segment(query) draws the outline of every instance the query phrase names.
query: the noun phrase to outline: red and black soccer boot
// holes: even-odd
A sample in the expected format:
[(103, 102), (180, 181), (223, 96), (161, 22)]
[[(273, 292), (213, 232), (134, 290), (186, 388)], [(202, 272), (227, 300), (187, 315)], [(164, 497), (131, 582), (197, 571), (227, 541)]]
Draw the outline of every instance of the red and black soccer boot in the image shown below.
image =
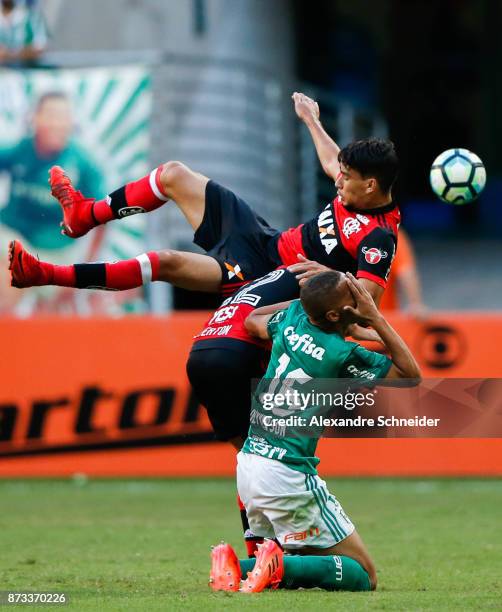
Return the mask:
[(11, 286), (18, 288), (25, 288), (35, 286), (41, 286), (51, 284), (52, 280), (50, 272), (38, 259), (25, 250), (19, 241), (15, 240), (10, 242), (8, 255), (9, 259), (9, 268), (11, 275)]

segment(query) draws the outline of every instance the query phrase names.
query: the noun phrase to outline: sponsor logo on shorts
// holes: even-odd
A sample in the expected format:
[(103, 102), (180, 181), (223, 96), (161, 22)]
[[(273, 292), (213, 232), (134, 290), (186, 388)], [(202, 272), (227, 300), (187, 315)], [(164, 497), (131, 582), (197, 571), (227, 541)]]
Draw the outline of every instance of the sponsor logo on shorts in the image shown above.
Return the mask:
[(383, 259), (388, 258), (388, 253), (382, 250), (375, 247), (369, 248), (363, 246), (362, 251), (365, 255), (365, 259), (367, 263), (371, 264), (375, 264), (379, 263)]
[(143, 208), (138, 206), (129, 206), (121, 208), (118, 211), (118, 215), (122, 218), (141, 213), (145, 213), (147, 211)]
[(244, 277), (241, 270), (240, 266), (237, 264), (233, 266), (227, 262), (223, 262), (228, 272), (228, 278), (229, 280), (235, 277), (239, 278), (240, 280), (244, 280)]
[(310, 537), (315, 537), (320, 536), (320, 531), (318, 527), (313, 527), (305, 531), (289, 533), (284, 536), (284, 543), (295, 541), (303, 541)]

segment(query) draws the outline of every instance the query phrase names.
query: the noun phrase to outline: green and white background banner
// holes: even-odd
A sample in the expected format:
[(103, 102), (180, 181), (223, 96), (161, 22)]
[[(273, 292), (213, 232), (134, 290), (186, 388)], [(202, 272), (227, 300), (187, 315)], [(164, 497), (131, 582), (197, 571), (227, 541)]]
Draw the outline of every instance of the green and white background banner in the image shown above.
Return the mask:
[[(140, 177), (150, 170), (148, 162), (150, 122), (152, 102), (150, 73), (144, 66), (122, 66), (118, 67), (68, 69), (0, 70), (0, 247), (2, 251), (2, 268), (7, 239), (19, 238), (43, 258), (59, 263), (113, 260), (133, 257), (145, 250), (146, 216), (138, 215), (106, 225), (102, 233), (95, 230), (81, 240), (73, 241), (60, 235), (56, 218), (60, 218), (59, 205), (50, 195), (47, 179), (47, 169), (56, 163), (63, 166), (79, 189), (87, 196), (101, 198), (126, 182)], [(88, 291), (35, 290), (17, 299), (12, 297), (12, 290), (6, 290), (6, 278), (0, 277), (0, 312), (28, 315), (38, 312), (74, 312), (85, 314), (100, 312), (118, 313), (131, 306), (145, 308), (141, 291), (109, 294), (101, 291), (99, 296)], [(63, 94), (68, 99), (72, 124), (65, 150), (49, 159), (37, 155), (37, 102), (47, 93)]]

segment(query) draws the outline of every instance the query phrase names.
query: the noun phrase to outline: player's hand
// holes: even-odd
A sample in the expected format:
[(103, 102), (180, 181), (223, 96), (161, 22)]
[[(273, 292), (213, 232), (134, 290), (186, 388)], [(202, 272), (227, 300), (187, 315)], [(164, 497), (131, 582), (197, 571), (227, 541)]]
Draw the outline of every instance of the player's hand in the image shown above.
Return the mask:
[(297, 254), (299, 262), (288, 266), (288, 271), (295, 274), (300, 286), (301, 286), (310, 278), (320, 273), (321, 272), (330, 271), (331, 269), (315, 261), (310, 260), (300, 254)]
[(345, 306), (344, 311), (351, 313), (354, 318), (359, 324), (366, 325), (371, 325), (381, 316), (370, 293), (368, 291), (351, 273), (347, 272), (346, 276), (349, 288), (356, 303), (356, 307), (349, 306)]
[(292, 95), (293, 102), (294, 100), (295, 111), (297, 115), (302, 121), (306, 121), (312, 118), (318, 119), (320, 114), (318, 105), (316, 101), (309, 97), (304, 94), (295, 91)]
[(377, 342), (383, 344), (382, 339), (376, 331), (372, 329), (363, 327), (356, 323), (354, 323), (347, 327), (347, 335), (349, 335), (354, 339), (360, 341), (364, 341)]

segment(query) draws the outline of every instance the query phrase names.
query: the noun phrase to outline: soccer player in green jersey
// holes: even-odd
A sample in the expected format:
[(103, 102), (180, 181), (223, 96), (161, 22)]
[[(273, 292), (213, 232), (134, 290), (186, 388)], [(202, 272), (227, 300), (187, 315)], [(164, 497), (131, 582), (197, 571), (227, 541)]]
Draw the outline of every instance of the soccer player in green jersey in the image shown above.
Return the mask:
[[(245, 506), (251, 530), (255, 535), (267, 538), (257, 553), (256, 560), (239, 560), (229, 544), (221, 544), (213, 549), (210, 585), (215, 590), (238, 590), (241, 577), (245, 580), (239, 590), (246, 592), (259, 592), (268, 587), (299, 588), (319, 587), (324, 589), (364, 591), (376, 588), (377, 580), (375, 566), (362, 540), (336, 498), (327, 491), (326, 483), (317, 476), (315, 451), (321, 431), (314, 437), (302, 436), (300, 429), (293, 432), (278, 428), (272, 423), (270, 408), (264, 401), (264, 393), (295, 381), (303, 384), (310, 379), (358, 379), (366, 384), (387, 378), (386, 384), (399, 384), (396, 379), (408, 379), (407, 384), (418, 384), (420, 377), (419, 367), (407, 346), (378, 310), (369, 292), (349, 273), (327, 271), (312, 277), (302, 287), (299, 301), (256, 309), (246, 320), (247, 329), (257, 337), (273, 339), (272, 352), (268, 368), (254, 395), (249, 434), (238, 457), (237, 480), (239, 494)], [(372, 326), (382, 339), (391, 358), (345, 340), (347, 327), (354, 322)], [(295, 555), (284, 555), (285, 550)]]

